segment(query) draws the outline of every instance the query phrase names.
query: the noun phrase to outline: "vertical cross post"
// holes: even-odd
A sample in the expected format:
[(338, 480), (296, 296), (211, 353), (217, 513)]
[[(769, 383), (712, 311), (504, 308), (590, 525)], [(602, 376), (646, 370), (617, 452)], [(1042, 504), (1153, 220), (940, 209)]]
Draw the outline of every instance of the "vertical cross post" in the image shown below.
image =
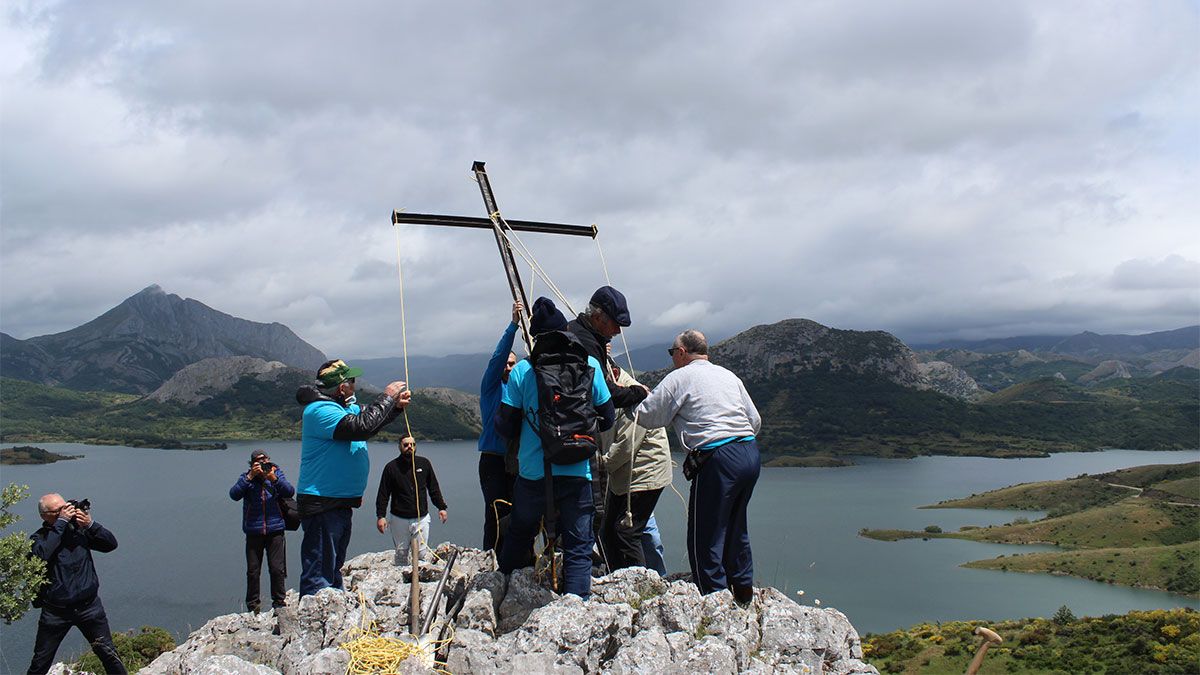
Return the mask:
[(494, 234), (514, 302), (520, 301), (525, 309), (521, 317), (520, 327), (528, 352), (532, 353), (533, 346), (528, 323), (528, 318), (532, 310), (529, 304), (510, 244), (504, 233), (507, 226), (500, 214), (483, 161), (474, 161), (471, 167), (478, 183), (488, 216), (492, 223)]

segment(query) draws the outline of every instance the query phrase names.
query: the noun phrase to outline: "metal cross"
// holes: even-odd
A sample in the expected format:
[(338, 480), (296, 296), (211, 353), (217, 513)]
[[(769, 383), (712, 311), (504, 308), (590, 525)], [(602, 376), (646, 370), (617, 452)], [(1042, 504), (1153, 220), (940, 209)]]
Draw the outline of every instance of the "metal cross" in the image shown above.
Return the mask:
[(527, 348), (532, 352), (532, 342), (527, 321), (531, 311), (508, 237), (504, 233), (513, 231), (584, 236), (594, 239), (598, 233), (596, 226), (584, 226), (531, 221), (507, 220), (501, 216), (483, 162), (475, 161), (472, 166), (488, 214), (487, 218), (408, 213), (393, 210), (392, 219), (393, 225), (403, 223), (488, 229), (493, 231), (514, 302), (520, 301), (525, 309), (520, 326)]

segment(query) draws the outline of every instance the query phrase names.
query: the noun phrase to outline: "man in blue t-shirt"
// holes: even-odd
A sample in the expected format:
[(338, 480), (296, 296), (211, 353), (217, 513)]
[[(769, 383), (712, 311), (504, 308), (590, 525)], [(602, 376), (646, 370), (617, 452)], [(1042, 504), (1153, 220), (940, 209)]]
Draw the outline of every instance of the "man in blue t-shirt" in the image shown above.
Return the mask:
[(326, 587), (342, 588), (341, 566), (344, 562), (351, 534), (351, 509), (361, 506), (370, 468), (366, 441), (394, 419), (410, 403), (411, 395), (403, 381), (391, 382), (374, 402), (360, 409), (355, 397), (356, 377), (363, 375), (361, 369), (350, 367), (339, 359), (325, 362), (318, 370), (316, 383), (300, 387), (296, 395), (297, 401), (303, 405), (301, 460), (296, 492), (302, 528), (300, 596), (312, 594)]
[(502, 335), (489, 361), (482, 378), (480, 392), (480, 406), (482, 429), (478, 444), (479, 458), (478, 471), (481, 490), (485, 502), (483, 550), (499, 549), (499, 521), (509, 514), (511, 507), (514, 476), (507, 470), (505, 458), (508, 444), (496, 433), (493, 421), (499, 408), (504, 387), (517, 360), (512, 348), (523, 310), (523, 305), (520, 301), (513, 303), (511, 321)]
[[(495, 422), (497, 432), (505, 438), (520, 438), (519, 473), (514, 486), (514, 502), (508, 528), (499, 559), (499, 570), (506, 574), (531, 563), (529, 553), (546, 509), (545, 461), (540, 437), (535, 426), (539, 407), (536, 375), (529, 360), (522, 360), (513, 368), (503, 394)], [(564, 591), (587, 599), (590, 594), (593, 539), (592, 520), (594, 509), (589, 461), (585, 459), (572, 465), (551, 464), (554, 507), (558, 515), (556, 530), (562, 538)], [(554, 331), (564, 342), (577, 343), (576, 339), (565, 331), (567, 321), (550, 300), (542, 296), (533, 305), (531, 332), (536, 339)], [(600, 417), (599, 430), (608, 430), (613, 424), (616, 415), (601, 365), (595, 358), (587, 356), (592, 376), (592, 403)]]

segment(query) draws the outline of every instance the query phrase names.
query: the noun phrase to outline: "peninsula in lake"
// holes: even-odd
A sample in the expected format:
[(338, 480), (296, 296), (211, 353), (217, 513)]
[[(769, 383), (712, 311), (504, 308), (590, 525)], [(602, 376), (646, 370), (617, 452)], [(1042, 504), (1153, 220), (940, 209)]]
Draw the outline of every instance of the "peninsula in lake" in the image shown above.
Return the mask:
[(17, 446), (0, 449), (0, 465), (27, 465), (48, 464), (66, 460), (77, 459), (79, 456), (58, 454), (41, 448), (30, 446)]
[(1095, 475), (1084, 474), (1071, 479), (1020, 484), (959, 499), (948, 500), (924, 508), (966, 508), (1044, 511), (1047, 517), (1033, 521), (1021, 517), (1004, 526), (964, 527), (956, 532), (944, 532), (935, 523), (921, 531), (862, 529), (861, 536), (888, 541), (910, 538), (954, 538), (1006, 544), (1052, 544), (1064, 550), (1007, 556), (967, 563), (967, 567), (1007, 571), (1063, 574), (1109, 583), (1168, 591), (1200, 598), (1200, 461), (1180, 464), (1139, 466)]

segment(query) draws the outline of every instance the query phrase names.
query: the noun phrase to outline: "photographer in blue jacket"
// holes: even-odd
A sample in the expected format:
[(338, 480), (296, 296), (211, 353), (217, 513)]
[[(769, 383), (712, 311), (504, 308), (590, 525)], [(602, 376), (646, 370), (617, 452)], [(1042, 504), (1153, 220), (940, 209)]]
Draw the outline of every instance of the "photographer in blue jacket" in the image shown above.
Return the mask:
[(295, 489), (288, 481), (281, 470), (263, 450), (254, 450), (249, 459), (250, 468), (245, 474), (241, 474), (229, 492), (230, 498), (236, 501), (241, 500), (243, 509), (242, 528), (246, 537), (245, 549), (247, 568), (246, 606), (248, 611), (256, 612), (260, 611), (260, 576), (263, 554), (266, 553), (270, 580), (272, 607), (279, 608), (285, 606), (286, 578), (285, 523), (278, 499), (294, 497)]

